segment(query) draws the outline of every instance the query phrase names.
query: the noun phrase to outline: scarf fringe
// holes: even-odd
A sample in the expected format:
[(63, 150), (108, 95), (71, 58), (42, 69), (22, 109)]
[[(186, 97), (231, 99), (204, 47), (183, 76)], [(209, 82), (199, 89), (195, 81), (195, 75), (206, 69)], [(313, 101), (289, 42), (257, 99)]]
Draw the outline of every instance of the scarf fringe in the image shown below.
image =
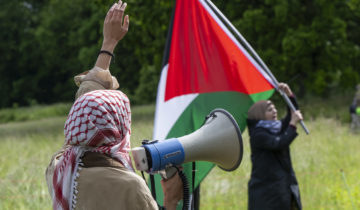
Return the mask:
[(82, 157), (85, 151), (80, 151), (82, 150), (78, 151), (81, 153), (76, 159), (76, 160), (73, 177), (72, 178), (72, 184), (70, 194), (71, 201), (68, 203), (71, 203), (70, 208), (70, 210), (74, 209), (76, 208), (77, 198), (78, 191), (77, 188), (78, 184), (77, 179), (78, 179), (80, 175), (79, 171), (83, 169), (82, 168), (81, 166), (84, 166), (84, 164), (81, 159), (80, 157)]

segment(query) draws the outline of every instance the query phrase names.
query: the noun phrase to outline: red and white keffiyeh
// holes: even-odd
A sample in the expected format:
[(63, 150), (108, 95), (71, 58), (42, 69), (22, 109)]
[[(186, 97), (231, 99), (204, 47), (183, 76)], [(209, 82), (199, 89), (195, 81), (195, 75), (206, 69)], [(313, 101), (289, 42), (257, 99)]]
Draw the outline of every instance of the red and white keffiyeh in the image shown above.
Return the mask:
[(129, 100), (125, 94), (117, 90), (97, 90), (85, 94), (76, 100), (71, 109), (64, 127), (65, 140), (65, 144), (71, 146), (67, 147), (55, 168), (53, 179), (53, 209), (73, 209), (76, 203), (76, 183), (75, 178), (79, 176), (78, 171), (82, 165), (80, 157), (87, 151), (97, 152), (106, 154), (121, 162), (125, 167), (133, 171), (133, 169), (129, 153), (130, 149), (130, 136), (131, 116)]

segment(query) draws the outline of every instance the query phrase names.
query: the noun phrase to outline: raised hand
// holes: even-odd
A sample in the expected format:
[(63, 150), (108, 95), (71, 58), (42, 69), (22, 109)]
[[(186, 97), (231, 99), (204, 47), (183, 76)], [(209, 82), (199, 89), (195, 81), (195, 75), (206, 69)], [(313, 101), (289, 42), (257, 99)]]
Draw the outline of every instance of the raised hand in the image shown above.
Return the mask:
[(293, 94), (289, 86), (285, 83), (279, 83), (278, 87), (279, 89), (280, 90), (284, 92), (287, 96), (291, 96)]
[(115, 48), (118, 43), (126, 34), (128, 30), (129, 26), (129, 16), (127, 15), (123, 18), (124, 14), (127, 4), (119, 0), (118, 3), (114, 3), (107, 13), (104, 22), (103, 33), (104, 39), (102, 44), (101, 51), (106, 53), (100, 53), (96, 61), (95, 66), (96, 66), (102, 69), (108, 70), (110, 65), (111, 58), (114, 57), (113, 52)]
[(104, 38), (103, 43), (103, 50), (107, 50), (111, 52), (113, 51), (119, 41), (125, 36), (128, 31), (129, 25), (129, 16), (127, 15), (123, 18), (127, 3), (123, 2), (119, 0), (118, 3), (114, 3), (112, 7), (109, 10), (107, 14), (104, 22), (103, 33)]
[(298, 111), (292, 112), (290, 123), (291, 125), (296, 126), (296, 124), (302, 120), (303, 120), (303, 117), (300, 111), (301, 110), (296, 110)]

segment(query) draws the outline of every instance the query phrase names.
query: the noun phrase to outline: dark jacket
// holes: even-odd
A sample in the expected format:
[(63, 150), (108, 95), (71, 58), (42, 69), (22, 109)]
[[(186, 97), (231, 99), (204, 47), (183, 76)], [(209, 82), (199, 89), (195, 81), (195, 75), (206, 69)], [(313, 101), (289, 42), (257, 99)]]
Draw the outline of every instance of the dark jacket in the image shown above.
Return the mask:
[(356, 112), (356, 103), (355, 103), (351, 104), (351, 106), (349, 108), (350, 115), (351, 114), (355, 114)]
[[(291, 117), (290, 109), (288, 107), (288, 112), (285, 118), (282, 119), (282, 126), (280, 132), (277, 134), (270, 133), (267, 129), (259, 127), (255, 128), (258, 121), (256, 120), (248, 120), (248, 126), (250, 138), (252, 167), (251, 178), (248, 184), (248, 191), (249, 195), (248, 206), (249, 210), (264, 210), (268, 209), (281, 210), (291, 209), (292, 196), (298, 209), (302, 209), (301, 205), (300, 194), (297, 180), (292, 166), (289, 147), (291, 143), (297, 135), (296, 128), (289, 125)], [(291, 100), (297, 108), (297, 104), (295, 98), (291, 97)]]

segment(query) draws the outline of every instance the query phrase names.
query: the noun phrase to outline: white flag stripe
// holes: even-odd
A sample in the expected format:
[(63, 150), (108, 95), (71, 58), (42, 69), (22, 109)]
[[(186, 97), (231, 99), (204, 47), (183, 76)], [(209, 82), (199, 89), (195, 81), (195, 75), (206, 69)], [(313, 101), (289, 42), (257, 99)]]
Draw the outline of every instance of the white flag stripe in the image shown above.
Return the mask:
[(153, 139), (158, 140), (164, 140), (173, 126), (180, 116), (188, 106), (199, 94), (188, 94), (176, 97), (173, 98), (165, 102), (166, 81), (167, 77), (168, 67), (168, 63), (162, 70), (158, 88), (158, 89), (155, 114)]

